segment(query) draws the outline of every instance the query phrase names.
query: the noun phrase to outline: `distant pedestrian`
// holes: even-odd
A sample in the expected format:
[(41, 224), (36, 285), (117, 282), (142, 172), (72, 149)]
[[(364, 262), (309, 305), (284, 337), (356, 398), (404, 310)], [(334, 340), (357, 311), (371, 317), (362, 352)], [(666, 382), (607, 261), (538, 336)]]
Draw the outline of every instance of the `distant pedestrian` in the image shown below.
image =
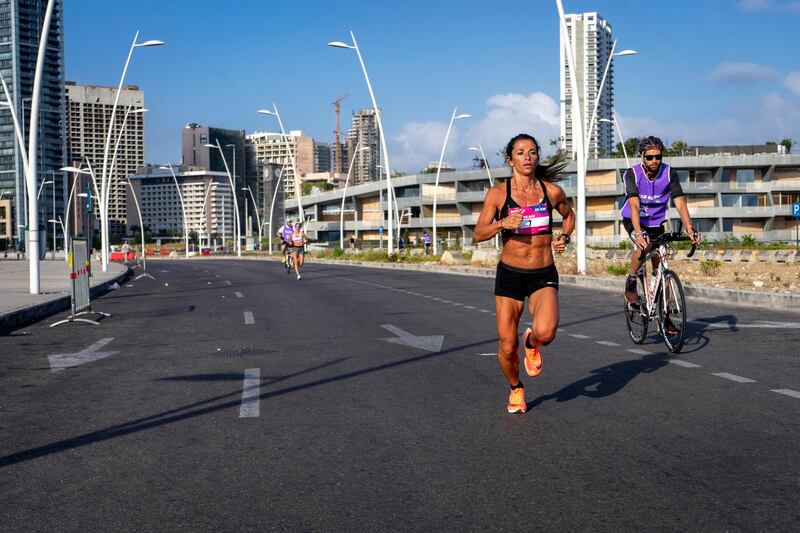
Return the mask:
[(432, 244), (431, 236), (426, 232), (423, 233), (423, 237), (424, 249), (425, 255), (429, 255), (431, 251), (431, 242)]
[(397, 244), (398, 251), (402, 251), (404, 248), (404, 241), (402, 236), (400, 235), (398, 235), (398, 239)]
[(351, 236), (349, 242), (349, 248), (351, 252), (354, 252), (355, 250), (355, 240), (354, 236)]
[(123, 261), (126, 262), (129, 260), (129, 256), (131, 249), (130, 245), (128, 241), (125, 241), (122, 247), (123, 257)]

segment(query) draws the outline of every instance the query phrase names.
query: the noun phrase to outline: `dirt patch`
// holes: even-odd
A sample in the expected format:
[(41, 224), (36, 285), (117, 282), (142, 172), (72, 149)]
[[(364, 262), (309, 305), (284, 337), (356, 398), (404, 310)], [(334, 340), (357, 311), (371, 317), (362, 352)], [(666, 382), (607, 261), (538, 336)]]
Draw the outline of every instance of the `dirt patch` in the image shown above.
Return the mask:
[[(756, 262), (730, 262), (706, 263), (703, 269), (704, 261), (695, 261), (672, 259), (669, 267), (678, 273), (684, 284), (761, 291), (795, 293), (800, 289), (800, 266), (796, 263)], [(629, 266), (629, 259), (587, 259), (587, 274), (592, 276), (619, 279), (623, 280)], [(559, 272), (566, 274), (577, 274), (576, 260), (574, 256), (555, 259)]]

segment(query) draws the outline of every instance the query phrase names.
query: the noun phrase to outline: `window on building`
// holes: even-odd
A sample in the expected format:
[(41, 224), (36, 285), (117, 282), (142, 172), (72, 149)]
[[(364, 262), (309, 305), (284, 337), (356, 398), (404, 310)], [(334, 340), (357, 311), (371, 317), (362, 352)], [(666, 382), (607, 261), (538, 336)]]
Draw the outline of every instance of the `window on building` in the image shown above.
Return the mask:
[(754, 169), (738, 169), (736, 172), (736, 182), (739, 184), (744, 184), (753, 183), (755, 174)]

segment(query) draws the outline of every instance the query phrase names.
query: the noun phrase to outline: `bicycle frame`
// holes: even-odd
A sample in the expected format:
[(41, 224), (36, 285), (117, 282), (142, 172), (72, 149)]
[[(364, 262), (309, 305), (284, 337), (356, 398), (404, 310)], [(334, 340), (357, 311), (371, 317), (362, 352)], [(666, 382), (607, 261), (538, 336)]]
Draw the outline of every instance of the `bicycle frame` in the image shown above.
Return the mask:
[[(657, 298), (661, 297), (658, 303), (662, 308), (662, 311), (666, 311), (667, 307), (668, 299), (664, 293), (665, 289), (665, 279), (664, 272), (669, 269), (669, 258), (673, 255), (671, 250), (666, 243), (662, 243), (656, 249), (652, 250), (648, 253), (642, 266), (639, 271), (643, 278), (646, 307), (645, 311), (649, 321), (658, 317), (657, 308)], [(647, 261), (652, 262), (652, 258), (658, 258), (659, 261), (656, 272), (657, 280), (654, 290), (650, 290), (650, 280), (652, 276), (648, 276), (647, 271)], [(678, 310), (682, 312), (683, 308)]]

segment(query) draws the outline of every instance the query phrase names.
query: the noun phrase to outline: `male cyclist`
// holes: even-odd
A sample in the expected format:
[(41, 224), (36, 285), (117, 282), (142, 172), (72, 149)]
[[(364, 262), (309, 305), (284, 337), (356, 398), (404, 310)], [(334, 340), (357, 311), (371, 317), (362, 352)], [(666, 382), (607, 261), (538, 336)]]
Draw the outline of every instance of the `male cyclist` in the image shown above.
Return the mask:
[(287, 219), (285, 224), (280, 228), (276, 234), (281, 240), (281, 246), (280, 246), (282, 262), (284, 265), (288, 264), (287, 251), (291, 244), (291, 236), (294, 231), (292, 219)]
[[(645, 251), (645, 257), (651, 247), (650, 240), (663, 234), (665, 230), (666, 217), (670, 199), (672, 199), (687, 232), (693, 243), (699, 245), (701, 241), (701, 234), (693, 227), (677, 172), (668, 165), (662, 162), (664, 149), (662, 141), (658, 137), (650, 136), (641, 140), (638, 150), (642, 157), (642, 162), (625, 171), (624, 178), (626, 200), (621, 210), (623, 225), (635, 245), (631, 259), (629, 273), (626, 281), (624, 294), (626, 301), (632, 304), (638, 302), (636, 276), (644, 261), (639, 259), (640, 249)], [(653, 269), (657, 267), (659, 259), (653, 258)]]

